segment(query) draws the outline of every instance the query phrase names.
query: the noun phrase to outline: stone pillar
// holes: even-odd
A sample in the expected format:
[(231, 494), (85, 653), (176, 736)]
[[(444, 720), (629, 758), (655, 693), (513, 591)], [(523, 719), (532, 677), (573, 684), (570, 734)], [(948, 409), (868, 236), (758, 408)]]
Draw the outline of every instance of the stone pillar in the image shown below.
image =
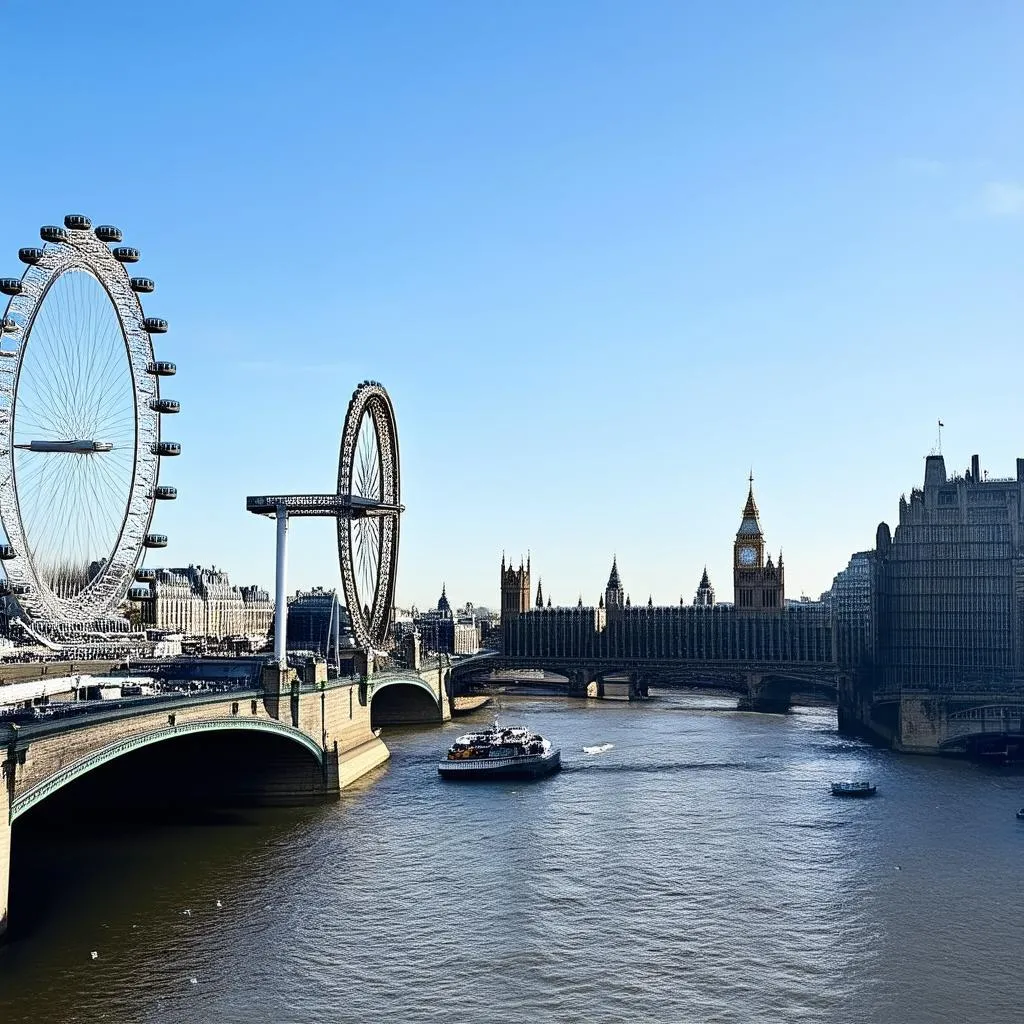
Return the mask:
[(585, 697), (589, 696), (588, 689), (588, 685), (591, 681), (593, 676), (592, 672), (585, 668), (581, 668), (570, 672), (568, 676), (569, 680), (569, 686), (568, 695), (572, 697)]
[(283, 699), (290, 702), (291, 694), (290, 678), (293, 671), (274, 662), (264, 666), (261, 680), (264, 693), (264, 704), (269, 715), (275, 719), (281, 719), (281, 703)]
[(736, 710), (763, 713), (772, 713), (783, 714), (789, 712), (790, 702), (788, 696), (784, 698), (772, 698), (764, 695), (763, 686), (765, 677), (760, 673), (746, 673), (748, 695), (739, 699)]
[(6, 931), (8, 922), (8, 906), (11, 842), (12, 828), (10, 822), (10, 798), (5, 784), (0, 794), (0, 939)]
[(14, 790), (17, 766), (17, 757), (15, 749), (16, 735), (12, 726), (10, 727), (11, 735), (6, 739), (4, 748), (0, 748), (0, 758), (2, 758), (2, 773), (0, 773), (0, 938), (6, 932), (8, 921), (9, 879), (12, 829), (10, 821), (10, 811)]
[(634, 671), (630, 673), (630, 687), (629, 700), (646, 699), (649, 695), (649, 687), (646, 677), (638, 671)]
[(946, 728), (949, 709), (947, 699), (940, 695), (936, 696), (903, 694), (900, 701), (898, 738), (894, 746), (899, 752), (921, 754), (938, 754)]

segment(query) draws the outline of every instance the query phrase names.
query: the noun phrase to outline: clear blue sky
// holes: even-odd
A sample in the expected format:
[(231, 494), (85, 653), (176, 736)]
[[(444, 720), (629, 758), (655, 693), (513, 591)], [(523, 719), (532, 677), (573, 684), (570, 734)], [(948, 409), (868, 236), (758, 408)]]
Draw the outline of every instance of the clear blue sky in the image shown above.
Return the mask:
[[(219, 564), (238, 582), (273, 582), (273, 526), (244, 513), (247, 493), (332, 489), (342, 417), (352, 388), (367, 376), (384, 382), (398, 407), (405, 501), (398, 602), (432, 604), (445, 580), (452, 601), (495, 604), (500, 552), (527, 552), (557, 604), (597, 599), (614, 551), (633, 601), (691, 599), (705, 561), (722, 597), (731, 597), (730, 556), (751, 466), (769, 546), (785, 548), (789, 594), (818, 594), (854, 551), (871, 545), (878, 520), (896, 521), (898, 496), (919, 481), (941, 416), (948, 463), (962, 470), (975, 450), (993, 475), (1009, 475), (1024, 446), (1020, 377), (1024, 299), (1024, 5), (1007, 2), (521, 2), (85, 3), (1, 2), (6, 133), (0, 175), (0, 247), (7, 273), (21, 272), (15, 251), (68, 211), (121, 226), (159, 287), (145, 308), (172, 324), (157, 350), (180, 366), (165, 393), (184, 403), (173, 429), (186, 451), (165, 473), (180, 499), (158, 509), (158, 528), (171, 535), (166, 562)], [(293, 526), (290, 589), (338, 580), (331, 523)]]

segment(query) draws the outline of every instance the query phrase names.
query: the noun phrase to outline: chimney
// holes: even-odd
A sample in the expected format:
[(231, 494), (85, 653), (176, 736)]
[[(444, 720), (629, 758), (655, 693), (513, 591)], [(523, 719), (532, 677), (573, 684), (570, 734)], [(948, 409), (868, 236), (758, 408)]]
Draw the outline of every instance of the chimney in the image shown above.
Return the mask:
[(1018, 482), (1024, 482), (1024, 458), (1018, 458), (1016, 461), (1017, 472), (1016, 474)]
[(973, 482), (980, 482), (980, 462), (978, 454), (974, 454), (971, 458), (971, 474)]

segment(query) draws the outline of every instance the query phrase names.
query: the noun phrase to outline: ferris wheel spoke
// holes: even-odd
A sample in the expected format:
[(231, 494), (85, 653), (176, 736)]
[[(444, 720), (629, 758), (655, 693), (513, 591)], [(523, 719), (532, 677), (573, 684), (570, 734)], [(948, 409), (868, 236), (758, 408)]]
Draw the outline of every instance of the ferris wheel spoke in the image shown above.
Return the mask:
[[(73, 385), (75, 369), (70, 366), (71, 355), (62, 339), (63, 329), (61, 320), (52, 314), (44, 301), (42, 309), (43, 317), (40, 331), (34, 327), (30, 335), (33, 342), (41, 340), (43, 349), (38, 353), (52, 368), (50, 376), (41, 375), (33, 381), (44, 399), (53, 404), (56, 416), (66, 419), (72, 410), (68, 397)], [(59, 302), (61, 293), (58, 291), (58, 305), (64, 305)]]

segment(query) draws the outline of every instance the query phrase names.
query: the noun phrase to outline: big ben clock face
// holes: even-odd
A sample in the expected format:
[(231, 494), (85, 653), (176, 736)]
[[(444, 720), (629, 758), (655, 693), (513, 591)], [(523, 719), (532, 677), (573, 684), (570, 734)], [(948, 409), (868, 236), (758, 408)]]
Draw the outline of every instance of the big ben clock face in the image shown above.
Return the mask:
[(745, 546), (739, 549), (738, 556), (738, 563), (744, 566), (752, 566), (756, 563), (757, 555), (756, 549), (751, 546)]

